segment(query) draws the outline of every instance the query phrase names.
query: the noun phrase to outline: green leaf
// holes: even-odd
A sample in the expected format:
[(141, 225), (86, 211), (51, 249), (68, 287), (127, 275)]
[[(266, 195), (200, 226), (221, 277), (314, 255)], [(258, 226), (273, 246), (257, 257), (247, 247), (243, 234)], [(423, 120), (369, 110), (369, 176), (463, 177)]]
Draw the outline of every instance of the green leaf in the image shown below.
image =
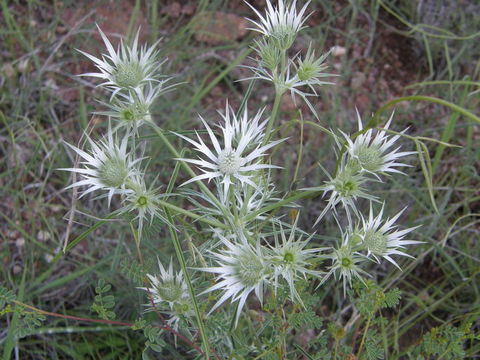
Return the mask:
[(385, 293), (385, 297), (383, 301), (381, 306), (389, 308), (394, 307), (398, 305), (401, 298), (401, 291), (397, 288), (395, 288)]
[(0, 310), (4, 308), (6, 304), (13, 302), (16, 298), (16, 296), (14, 292), (2, 286), (0, 286)]

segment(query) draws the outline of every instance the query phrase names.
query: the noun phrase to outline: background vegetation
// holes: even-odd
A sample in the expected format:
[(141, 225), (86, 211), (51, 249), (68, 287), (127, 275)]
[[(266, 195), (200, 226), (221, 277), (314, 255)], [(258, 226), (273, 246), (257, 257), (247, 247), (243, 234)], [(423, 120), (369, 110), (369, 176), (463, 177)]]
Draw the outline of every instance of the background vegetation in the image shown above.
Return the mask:
[[(155, 271), (155, 255), (167, 260), (173, 254), (168, 232), (153, 226), (151, 235), (141, 242), (146, 264), (142, 268), (137, 262), (135, 245), (127, 221), (98, 219), (97, 214), (109, 215), (90, 199), (76, 200), (71, 191), (61, 190), (72, 181), (69, 176), (54, 169), (70, 166), (74, 159), (61, 140), (77, 143), (83, 130), (103, 133), (107, 122), (91, 113), (99, 108), (92, 99), (96, 92), (93, 82), (74, 76), (89, 70), (91, 65), (75, 48), (98, 54), (102, 48), (93, 24), (98, 23), (111, 37), (132, 36), (139, 25), (143, 41), (152, 43), (162, 36), (161, 53), (169, 58), (164, 71), (185, 83), (156, 103), (155, 121), (167, 130), (199, 128), (197, 113), (207, 118), (223, 107), (226, 97), (235, 106), (240, 103), (249, 83), (236, 81), (249, 75), (249, 71), (237, 66), (251, 64), (249, 46), (254, 36), (243, 17), (254, 15), (242, 1), (77, 1), (0, 1), (0, 234), (0, 285), (15, 292), (17, 300), (50, 312), (90, 318), (100, 318), (93, 307), (99, 278), (111, 283), (117, 320), (132, 323), (141, 315), (146, 300), (143, 293), (132, 289), (141, 285), (144, 272)], [(400, 288), (403, 297), (398, 305), (381, 313), (390, 321), (378, 325), (380, 344), (388, 359), (405, 359), (428, 353), (428, 345), (443, 349), (429, 358), (480, 358), (480, 342), (471, 336), (480, 328), (480, 131), (478, 115), (479, 96), (480, 6), (476, 1), (464, 0), (404, 0), (336, 1), (312, 0), (309, 28), (300, 34), (297, 51), (307, 48), (310, 40), (319, 53), (336, 46), (329, 58), (332, 72), (339, 74), (335, 86), (325, 87), (314, 104), (320, 116), (319, 124), (352, 133), (356, 128), (355, 106), (366, 119), (394, 99), (409, 96), (411, 101), (400, 102), (377, 114), (383, 122), (395, 107), (394, 131), (409, 127), (408, 134), (417, 140), (403, 139), (404, 148), (420, 150), (421, 158), (412, 158), (408, 176), (395, 178), (391, 188), (378, 186), (377, 193), (388, 199), (390, 214), (408, 205), (402, 221), (404, 226), (424, 224), (415, 236), (426, 243), (409, 251), (416, 259), (400, 259), (403, 273), (390, 267), (378, 268), (374, 279), (386, 289)], [(13, 312), (15, 306), (4, 308), (0, 320), (0, 346), (4, 359), (139, 359), (146, 340), (142, 332), (131, 330), (130, 325), (112, 325)], [(285, 96), (281, 109), (282, 135), (294, 138), (273, 157), (287, 168), (284, 178), (275, 179), (280, 190), (319, 185), (326, 179), (316, 164), (332, 169), (332, 142), (309, 123), (317, 120), (299, 115), (303, 105)], [(291, 330), (294, 358), (308, 358), (301, 349), (327, 330), (331, 335), (325, 342), (351, 345), (352, 360), (367, 318), (333, 282), (312, 300), (312, 312), (324, 322), (306, 324), (297, 318), (299, 326)], [(160, 183), (169, 183), (174, 162), (153, 134), (147, 138), (151, 151), (150, 169), (158, 173)], [(268, 84), (257, 82), (248, 104), (251, 109), (272, 105), (273, 91)], [(326, 202), (317, 198), (302, 202), (308, 211), (301, 212), (300, 226), (309, 230)], [(163, 349), (162, 359), (193, 358), (182, 345), (176, 350), (171, 340)], [(324, 221), (316, 228), (318, 244), (333, 239), (334, 222)], [(294, 182), (291, 177), (299, 156), (303, 157)], [(196, 239), (185, 239), (184, 249), (192, 250)], [(451, 146), (418, 138), (427, 137), (455, 145)], [(250, 1), (258, 8), (264, 7), (264, 1)]]

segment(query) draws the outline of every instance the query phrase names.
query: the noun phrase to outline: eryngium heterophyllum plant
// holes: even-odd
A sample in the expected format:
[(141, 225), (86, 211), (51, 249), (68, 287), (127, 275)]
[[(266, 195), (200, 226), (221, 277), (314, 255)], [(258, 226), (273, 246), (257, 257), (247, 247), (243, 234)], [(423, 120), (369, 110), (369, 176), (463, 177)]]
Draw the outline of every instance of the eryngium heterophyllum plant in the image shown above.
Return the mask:
[[(171, 260), (167, 271), (158, 258), (159, 274), (147, 274), (148, 282), (148, 286), (139, 288), (146, 291), (151, 296), (151, 300), (157, 309), (169, 315), (168, 324), (178, 331), (180, 321), (184, 321), (187, 325), (193, 317), (194, 313), (189, 294), (187, 285), (184, 279), (183, 272), (179, 271), (175, 274), (172, 260)], [(151, 304), (146, 304), (147, 307), (151, 307)]]
[[(276, 93), (280, 95), (289, 90), (295, 103), (295, 95), (299, 96), (306, 102), (313, 114), (317, 116), (316, 110), (307, 97), (317, 97), (315, 87), (334, 83), (320, 79), (336, 75), (323, 72), (328, 68), (324, 63), (329, 53), (327, 53), (317, 58), (314, 51), (310, 45), (304, 59), (298, 56), (288, 57), (288, 51), (294, 42), (299, 31), (304, 28), (304, 23), (308, 17), (305, 13), (309, 2), (305, 3), (301, 10), (297, 12), (296, 5), (296, 0), (287, 5), (283, 0), (278, 2), (278, 6), (274, 6), (267, 0), (267, 9), (264, 16), (251, 5), (247, 3), (255, 12), (259, 19), (258, 21), (247, 19), (256, 26), (251, 29), (263, 34), (263, 38), (255, 43), (254, 49), (258, 54), (257, 66), (246, 66), (255, 73), (250, 79), (260, 79), (274, 83)], [(309, 88), (312, 92), (306, 92), (304, 88)]]
[(98, 73), (88, 73), (82, 74), (82, 76), (95, 77), (105, 81), (100, 85), (112, 91), (112, 97), (118, 92), (126, 89), (141, 90), (144, 85), (154, 82), (159, 82), (159, 76), (158, 67), (162, 64), (158, 60), (158, 50), (154, 50), (157, 44), (155, 44), (149, 48), (145, 47), (138, 48), (138, 42), (140, 31), (138, 31), (133, 42), (132, 46), (125, 45), (122, 40), (116, 51), (102, 30), (98, 27), (101, 36), (109, 54), (103, 54), (101, 59), (80, 50), (79, 51), (95, 63), (95, 66), (101, 71)]
[(198, 166), (203, 173), (187, 181), (183, 185), (203, 179), (218, 179), (223, 186), (223, 199), (227, 197), (231, 185), (235, 185), (235, 182), (239, 182), (241, 187), (248, 185), (257, 189), (256, 183), (252, 179), (258, 170), (275, 168), (277, 166), (261, 163), (260, 159), (266, 155), (266, 151), (284, 140), (273, 141), (262, 146), (258, 141), (264, 138), (264, 131), (267, 121), (259, 123), (263, 110), (259, 111), (254, 118), (250, 119), (246, 108), (241, 119), (237, 119), (234, 110), (226, 105), (225, 114), (221, 114), (225, 124), (220, 127), (223, 141), (218, 141), (212, 130), (202, 117), (201, 120), (207, 131), (213, 148), (209, 148), (197, 133), (198, 142), (180, 134), (176, 134), (193, 145), (195, 150), (203, 156), (199, 159), (178, 159)]
[(128, 181), (138, 174), (140, 170), (137, 165), (142, 159), (135, 159), (133, 155), (128, 149), (129, 133), (125, 134), (120, 142), (114, 136), (110, 127), (104, 139), (98, 142), (93, 141), (88, 135), (86, 135), (90, 148), (87, 152), (70, 144), (66, 144), (85, 161), (81, 161), (82, 167), (69, 168), (59, 169), (76, 173), (81, 175), (83, 179), (72, 184), (66, 188), (89, 186), (82, 192), (81, 197), (97, 190), (103, 190), (108, 191), (108, 201), (109, 205), (114, 194), (125, 194), (128, 190)]
[[(365, 284), (375, 275), (375, 268), (385, 260), (399, 268), (396, 256), (407, 256), (407, 246), (417, 244), (416, 240), (404, 238), (414, 232), (415, 227), (404, 229), (397, 223), (405, 209), (389, 218), (381, 197), (371, 193), (371, 182), (380, 184), (399, 172), (398, 168), (408, 166), (401, 158), (413, 154), (394, 145), (401, 135), (389, 136), (392, 116), (383, 129), (364, 128), (358, 115), (359, 132), (351, 136), (336, 128), (326, 131), (337, 146), (335, 154), (336, 167), (331, 174), (319, 164), (329, 178), (317, 186), (281, 193), (275, 180), (284, 168), (271, 155), (286, 140), (277, 134), (279, 106), (283, 93), (288, 90), (305, 98), (314, 98), (331, 75), (325, 73), (328, 52), (317, 57), (313, 44), (309, 46), (304, 57), (299, 54), (290, 59), (288, 51), (305, 22), (308, 2), (298, 11), (296, 1), (274, 5), (268, 0), (265, 16), (255, 10), (260, 20), (251, 20), (262, 37), (255, 42), (259, 58), (251, 76), (272, 81), (275, 97), (271, 112), (263, 108), (256, 111), (247, 105), (239, 111), (227, 104), (219, 118), (199, 116), (204, 130), (193, 137), (182, 133), (183, 129), (162, 129), (156, 123), (162, 120), (152, 116), (151, 108), (157, 98), (165, 93), (164, 81), (170, 77), (160, 73), (159, 49), (138, 46), (138, 32), (131, 46), (121, 42), (117, 52), (101, 31), (108, 53), (100, 59), (85, 53), (100, 69), (100, 73), (83, 74), (104, 80), (99, 86), (107, 92), (108, 100), (102, 102), (107, 110), (96, 113), (118, 122), (114, 128), (109, 127), (105, 139), (97, 143), (89, 137), (86, 150), (69, 145), (84, 161), (78, 166), (68, 169), (84, 178), (69, 187), (87, 186), (82, 195), (107, 191), (109, 204), (117, 196), (118, 216), (127, 213), (133, 215), (126, 219), (136, 225), (133, 238), (157, 242), (162, 251), (152, 255), (163, 258), (168, 250), (168, 237), (152, 238), (143, 230), (157, 219), (169, 232), (180, 270), (174, 274), (172, 260), (167, 271), (159, 259), (159, 274), (148, 270), (143, 289), (148, 297), (147, 307), (158, 314), (158, 323), (198, 351), (195, 341), (202, 340), (202, 355), (226, 358), (238, 351), (230, 340), (236, 328), (263, 327), (249, 316), (254, 310), (269, 318), (268, 327), (285, 321), (286, 313), (306, 310), (316, 315), (305, 298), (321, 294), (326, 284), (338, 281), (344, 293), (356, 283)], [(148, 137), (140, 137), (142, 133), (153, 129), (171, 155), (171, 166), (183, 169), (178, 178), (175, 170), (168, 184), (156, 184), (146, 174), (153, 173), (143, 161), (148, 155)], [(301, 215), (313, 211), (302, 207), (302, 198), (312, 196), (322, 203), (323, 209), (315, 214), (316, 221), (301, 228)], [(333, 217), (339, 228), (336, 234), (328, 233), (328, 242), (322, 235), (327, 214)], [(207, 334), (219, 325), (225, 337), (211, 342)], [(244, 346), (255, 353), (265, 351), (252, 339), (247, 339)], [(143, 259), (141, 242), (137, 241), (138, 258)], [(287, 331), (288, 327), (273, 329), (273, 334)], [(312, 114), (317, 116), (313, 104), (307, 101)], [(185, 145), (187, 149), (179, 149), (175, 142)], [(189, 243), (188, 249), (183, 247), (183, 238)], [(284, 216), (287, 208), (294, 216)], [(274, 335), (268, 342), (280, 341)], [(282, 349), (288, 344), (283, 337)], [(162, 193), (162, 188), (168, 188), (168, 194)]]

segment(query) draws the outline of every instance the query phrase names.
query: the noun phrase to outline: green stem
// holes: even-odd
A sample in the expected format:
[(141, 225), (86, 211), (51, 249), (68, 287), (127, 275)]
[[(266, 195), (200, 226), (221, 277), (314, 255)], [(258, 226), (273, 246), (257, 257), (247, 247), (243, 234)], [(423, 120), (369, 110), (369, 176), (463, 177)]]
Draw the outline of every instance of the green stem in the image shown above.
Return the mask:
[(249, 215), (245, 217), (245, 221), (250, 221), (259, 215), (276, 209), (289, 204), (295, 201), (305, 198), (312, 197), (319, 194), (319, 190), (304, 190), (306, 191), (301, 191), (283, 200), (277, 202), (271, 205), (267, 206), (249, 214)]
[(281, 101), (282, 95), (281, 93), (277, 91), (276, 93), (274, 102), (271, 115), (269, 119), (265, 133), (265, 136), (262, 145), (266, 145), (271, 138), (272, 134), (271, 133), (273, 126), (274, 123), (279, 111), (278, 112)]
[[(177, 258), (181, 266), (187, 285), (190, 297), (192, 301), (194, 308), (201, 337), (205, 354), (205, 358), (208, 360), (209, 358), (209, 350), (208, 341), (205, 329), (200, 312), (196, 298), (195, 292), (189, 276), (187, 267), (184, 255), (175, 229), (169, 226), (169, 228), (172, 239), (174, 245)], [(169, 211), (166, 207), (164, 210), (166, 215), (169, 222), (173, 224), (173, 220)]]
[(213, 226), (216, 227), (224, 229), (230, 228), (226, 225), (218, 221), (213, 219), (209, 219), (177, 206), (161, 200), (157, 200), (157, 203), (162, 206), (169, 209), (173, 210), (179, 213), (189, 217)]
[(281, 55), (280, 74), (281, 88), (278, 88), (275, 83), (275, 97), (270, 118), (268, 122), (266, 130), (264, 139), (261, 145), (266, 145), (271, 138), (271, 132), (275, 121), (278, 114), (282, 96), (285, 91), (284, 87), (285, 83), (286, 63), (286, 50), (283, 50)]
[(367, 321), (364, 332), (359, 348), (357, 355), (357, 359), (360, 359), (360, 357), (363, 347), (366, 337), (370, 324), (371, 320), (371, 316), (369, 316), (367, 320)]

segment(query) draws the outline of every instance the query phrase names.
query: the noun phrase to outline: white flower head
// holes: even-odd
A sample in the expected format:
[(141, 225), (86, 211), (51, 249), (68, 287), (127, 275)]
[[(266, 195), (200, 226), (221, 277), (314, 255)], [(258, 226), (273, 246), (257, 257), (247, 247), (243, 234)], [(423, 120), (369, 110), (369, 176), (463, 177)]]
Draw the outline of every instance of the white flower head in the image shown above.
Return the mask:
[(143, 227), (145, 221), (150, 221), (151, 224), (154, 218), (161, 219), (164, 223), (168, 223), (167, 219), (162, 215), (158, 201), (161, 198), (165, 196), (165, 194), (160, 194), (158, 190), (154, 188), (154, 182), (147, 188), (142, 175), (135, 175), (129, 179), (128, 184), (129, 191), (123, 200), (124, 207), (120, 211), (120, 213), (133, 212), (137, 213), (135, 220), (138, 220), (138, 235), (140, 239), (142, 235)]
[[(408, 167), (409, 165), (397, 162), (399, 158), (416, 153), (417, 152), (399, 152), (400, 146), (393, 150), (389, 150), (401, 135), (396, 135), (389, 138), (385, 130), (377, 131), (374, 136), (374, 129), (370, 129), (358, 136), (352, 141), (349, 136), (343, 133), (347, 143), (347, 151), (353, 161), (351, 166), (356, 165), (361, 170), (377, 175), (376, 173), (403, 173), (394, 167)], [(362, 121), (357, 109), (357, 114), (359, 131), (363, 130)], [(388, 129), (393, 118), (393, 112), (390, 118), (384, 128)]]
[(331, 178), (323, 186), (304, 189), (305, 190), (316, 190), (323, 191), (323, 197), (330, 193), (327, 205), (319, 216), (315, 222), (314, 226), (320, 221), (329, 210), (336, 212), (336, 205), (341, 204), (344, 208), (351, 223), (351, 218), (350, 209), (357, 215), (359, 214), (356, 204), (356, 200), (359, 198), (363, 198), (378, 202), (377, 198), (367, 193), (363, 185), (366, 181), (373, 180), (366, 177), (364, 173), (359, 173), (353, 170), (348, 165), (342, 164), (341, 165), (336, 175), (333, 179), (327, 174)]
[(400, 269), (399, 265), (392, 259), (391, 255), (399, 255), (414, 258), (400, 250), (407, 245), (421, 244), (421, 241), (417, 241), (405, 239), (404, 238), (407, 234), (418, 228), (418, 226), (401, 230), (396, 230), (398, 225), (393, 225), (404, 211), (406, 208), (402, 210), (392, 218), (383, 219), (384, 205), (382, 207), (378, 215), (375, 218), (371, 203), (370, 206), (370, 211), (368, 219), (362, 218), (363, 227), (362, 234), (362, 242), (364, 247), (368, 252), (367, 256), (373, 256), (378, 263), (379, 261), (379, 257), (383, 257)]
[(170, 315), (168, 324), (178, 331), (178, 325), (181, 319), (193, 317), (194, 313), (193, 307), (191, 303), (187, 285), (182, 271), (174, 272), (172, 259), (167, 270), (157, 257), (160, 274), (157, 275), (147, 274), (151, 286), (138, 288), (146, 291), (152, 299), (153, 304), (162, 311)]
[(265, 36), (272, 39), (280, 49), (285, 50), (289, 49), (293, 43), (298, 32), (305, 27), (303, 25), (309, 15), (305, 17), (304, 16), (306, 9), (310, 2), (308, 0), (298, 13), (297, 11), (296, 6), (296, 0), (293, 0), (289, 5), (285, 5), (284, 0), (279, 0), (277, 6), (273, 6), (269, 0), (267, 0), (267, 8), (265, 16), (262, 16), (259, 11), (247, 2), (246, 2), (252, 9), (255, 12), (259, 19), (256, 21), (249, 19), (247, 19), (257, 27), (249, 29), (259, 32)]
[[(285, 72), (279, 73), (276, 68), (279, 61), (275, 48), (265, 41), (261, 42), (257, 42), (258, 52), (261, 58), (258, 66), (243, 66), (253, 71), (254, 75), (243, 80), (257, 79), (263, 80), (273, 83), (277, 94), (282, 94), (289, 91), (295, 104), (296, 95), (302, 98), (314, 115), (318, 118), (318, 115), (314, 107), (309, 98), (318, 96), (316, 87), (327, 85), (334, 85), (334, 82), (323, 80), (328, 77), (333, 77), (339, 75), (324, 72), (327, 68), (325, 60), (329, 54), (329, 52), (317, 58), (314, 52), (310, 46), (305, 57), (298, 60), (296, 64), (294, 60), (289, 59)], [(304, 89), (305, 87), (309, 88), (310, 92)]]
[(283, 278), (289, 287), (291, 300), (300, 303), (303, 307), (303, 302), (295, 287), (295, 281), (301, 278), (306, 279), (308, 275), (319, 277), (324, 273), (312, 269), (315, 261), (319, 259), (318, 253), (326, 248), (319, 248), (305, 249), (313, 235), (302, 241), (303, 233), (298, 236), (299, 231), (297, 230), (298, 214), (295, 222), (288, 236), (280, 223), (280, 234), (281, 242), (279, 241), (277, 232), (274, 232), (275, 238), (274, 246), (271, 246), (271, 261), (274, 267), (273, 282), (276, 291), (278, 286), (279, 278)]
[(204, 179), (210, 180), (220, 178), (224, 188), (222, 194), (228, 194), (229, 187), (236, 178), (242, 185), (247, 184), (255, 188), (258, 187), (251, 179), (255, 171), (262, 169), (278, 168), (277, 166), (260, 163), (259, 159), (267, 154), (265, 152), (286, 139), (274, 141), (262, 146), (259, 142), (263, 137), (266, 121), (259, 123), (263, 110), (259, 111), (254, 118), (250, 120), (246, 108), (242, 117), (238, 120), (233, 109), (226, 104), (225, 114), (221, 114), (225, 124), (220, 127), (223, 138), (222, 145), (204, 119), (199, 117), (207, 130), (213, 149), (209, 148), (197, 132), (198, 142), (176, 133), (180, 137), (194, 146), (195, 150), (202, 154), (204, 158), (194, 159), (178, 159), (198, 166), (203, 173), (189, 180), (181, 185)]
[(348, 241), (348, 234), (344, 233), (342, 236), (342, 245), (337, 249), (333, 249), (332, 254), (325, 256), (330, 259), (332, 263), (328, 272), (320, 284), (321, 285), (333, 274), (337, 280), (337, 278), (341, 279), (343, 283), (344, 295), (346, 294), (347, 284), (350, 288), (352, 285), (352, 278), (355, 278), (363, 282), (364, 282), (362, 275), (368, 276), (370, 275), (359, 267), (360, 263), (367, 259), (359, 253), (354, 251)]
[(66, 189), (74, 187), (87, 186), (88, 188), (82, 193), (80, 197), (97, 190), (104, 190), (108, 191), (108, 201), (109, 205), (114, 194), (127, 193), (131, 191), (125, 187), (127, 180), (140, 173), (136, 166), (143, 158), (133, 159), (133, 152), (128, 150), (129, 133), (126, 133), (119, 145), (110, 127), (104, 139), (97, 143), (95, 142), (87, 135), (86, 136), (91, 149), (89, 153), (70, 144), (65, 143), (71, 148), (84, 160), (79, 163), (84, 167), (72, 168), (63, 168), (58, 170), (74, 172), (81, 175), (83, 179), (68, 186)]
[(104, 33), (97, 24), (98, 29), (109, 54), (103, 54), (101, 59), (80, 50), (80, 52), (94, 62), (96, 66), (100, 71), (96, 73), (87, 73), (80, 75), (83, 76), (95, 77), (106, 81), (100, 85), (106, 87), (113, 91), (112, 97), (118, 92), (124, 89), (139, 89), (148, 82), (157, 81), (156, 76), (159, 66), (163, 63), (157, 61), (158, 52), (155, 48), (158, 42), (153, 45), (149, 48), (145, 45), (140, 48), (138, 44), (139, 36), (139, 29), (131, 46), (125, 45), (122, 40), (116, 51)]
[(235, 243), (231, 241), (219, 234), (220, 239), (226, 248), (218, 252), (212, 253), (214, 258), (218, 265), (215, 267), (199, 268), (198, 270), (216, 274), (218, 282), (200, 294), (205, 294), (219, 289), (223, 290), (223, 294), (210, 311), (211, 313), (230, 298), (232, 303), (238, 301), (237, 311), (235, 320), (237, 325), (241, 312), (249, 294), (253, 291), (261, 302), (263, 302), (263, 290), (269, 274), (271, 272), (264, 249), (258, 243), (255, 247), (248, 243), (246, 239), (241, 239)]
[(163, 86), (168, 80), (160, 82), (154, 86), (150, 83), (141, 90), (125, 93), (119, 93), (118, 96), (108, 103), (101, 102), (102, 104), (110, 109), (107, 111), (97, 112), (97, 114), (108, 116), (116, 120), (117, 124), (114, 129), (115, 132), (120, 128), (125, 128), (127, 132), (132, 132), (138, 135), (138, 128), (144, 124), (152, 122), (151, 108), (156, 99), (161, 95), (171, 90), (176, 84), (167, 86)]

